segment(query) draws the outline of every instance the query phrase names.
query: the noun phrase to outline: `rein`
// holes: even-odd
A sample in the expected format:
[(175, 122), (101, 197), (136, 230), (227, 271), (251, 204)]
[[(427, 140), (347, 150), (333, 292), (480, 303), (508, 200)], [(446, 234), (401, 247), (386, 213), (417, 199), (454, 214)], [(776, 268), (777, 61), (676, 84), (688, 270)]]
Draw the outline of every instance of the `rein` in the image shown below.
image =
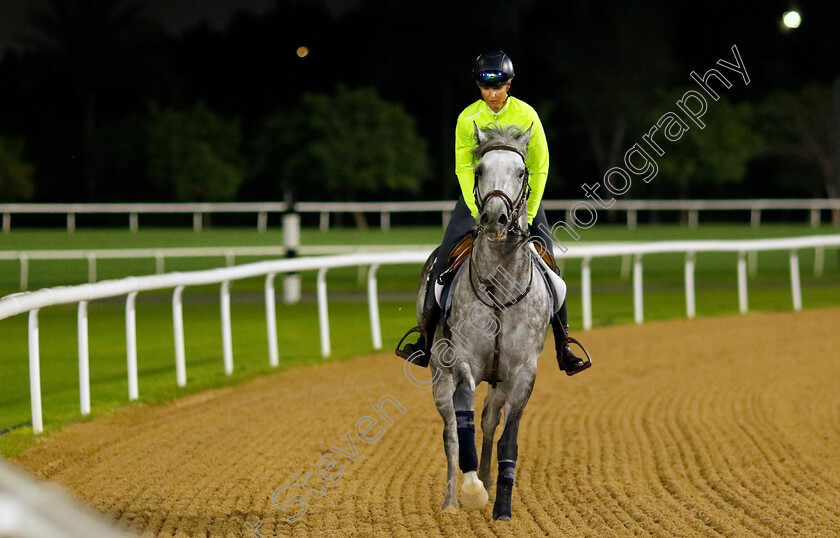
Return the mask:
[[(503, 303), (498, 300), (493, 292), (496, 288), (498, 280), (487, 279), (478, 274), (477, 269), (474, 269), (474, 253), (476, 249), (472, 248), (470, 252), (469, 279), (474, 295), (486, 306), (498, 311), (506, 309), (516, 304), (528, 294), (531, 288), (533, 277), (533, 271), (530, 271), (530, 276), (528, 284), (520, 294), (513, 298)], [(475, 281), (477, 280), (482, 290), (486, 292), (491, 298), (492, 304), (486, 303), (476, 288)]]
[[(515, 297), (504, 302), (500, 301), (494, 292), (500, 287), (505, 296), (509, 295), (498, 279), (488, 279), (479, 275), (474, 263), (475, 243), (470, 252), (469, 275), (470, 284), (475, 297), (483, 304), (492, 309), (497, 317), (500, 312), (516, 304), (530, 292), (533, 281), (533, 267), (529, 273), (529, 281), (524, 290)], [(479, 174), (476, 170), (474, 185), (474, 195), (478, 211), (482, 212), (485, 205), (493, 198), (500, 198), (505, 205), (509, 219), (508, 224), (508, 232), (515, 235), (527, 236), (527, 231), (522, 229), (519, 225), (520, 212), (531, 192), (529, 184), (529, 170), (527, 164), (521, 177), (521, 183), (519, 192), (513, 200), (502, 190), (492, 190), (482, 197), (479, 186)], [(499, 382), (503, 381), (498, 374), (501, 344), (501, 329), (495, 333), (492, 369), (489, 375), (485, 380), (494, 387)], [(500, 150), (511, 151), (519, 155), (525, 163), (525, 158), (521, 151), (511, 145), (501, 144), (488, 147), (482, 151), (481, 158), (489, 151)], [(476, 286), (477, 280), (481, 290), (491, 298), (492, 304), (485, 301)], [(479, 225), (476, 227), (477, 233), (483, 233), (483, 227)]]

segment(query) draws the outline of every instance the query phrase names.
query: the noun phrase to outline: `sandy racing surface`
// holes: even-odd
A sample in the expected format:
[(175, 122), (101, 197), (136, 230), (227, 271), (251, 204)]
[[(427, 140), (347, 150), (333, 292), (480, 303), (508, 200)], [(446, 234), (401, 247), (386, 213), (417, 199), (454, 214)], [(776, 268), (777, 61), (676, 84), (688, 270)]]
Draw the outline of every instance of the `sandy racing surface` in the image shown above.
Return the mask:
[[(581, 536), (638, 535), (839, 536), (840, 528), (840, 309), (655, 323), (577, 333), (596, 359), (592, 369), (570, 379), (558, 370), (552, 354), (544, 353), (534, 393), (522, 419), (512, 522), (491, 521), (492, 502), (482, 511), (441, 514), (446, 473), (440, 422), (429, 390), (412, 386), (403, 374), (403, 361), (386, 353), (286, 372), (230, 388), (211, 391), (163, 405), (132, 408), (93, 422), (71, 426), (20, 456), (17, 465), (72, 490), (80, 499), (147, 536), (248, 536), (245, 523), (259, 526), (259, 536), (429, 535), (434, 536), (502, 535)], [(285, 521), (303, 508), (298, 501), (281, 510), (272, 505), (271, 494), (288, 482), (291, 486), (276, 495), (278, 503), (302, 494), (308, 506), (294, 524)], [(391, 426), (370, 407), (389, 393), (405, 407), (404, 415), (387, 402), (381, 410), (394, 421)], [(319, 469), (333, 483), (326, 485), (316, 477), (316, 462), (329, 453), (341, 468)], [(295, 474), (305, 476), (311, 493), (295, 485)], [(362, 443), (354, 427), (362, 419), (362, 435), (379, 440)], [(373, 427), (363, 416), (379, 419)]]

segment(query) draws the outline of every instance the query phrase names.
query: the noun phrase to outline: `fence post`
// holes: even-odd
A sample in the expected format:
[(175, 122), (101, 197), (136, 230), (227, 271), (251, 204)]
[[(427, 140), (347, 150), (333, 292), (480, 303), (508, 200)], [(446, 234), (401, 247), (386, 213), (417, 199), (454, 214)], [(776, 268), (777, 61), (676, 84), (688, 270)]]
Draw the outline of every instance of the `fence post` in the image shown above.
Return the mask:
[(758, 272), (758, 251), (749, 251), (747, 255), (748, 267), (748, 273), (751, 278), (756, 277)]
[(627, 225), (628, 229), (637, 229), (637, 209), (627, 209)]
[[(286, 258), (289, 259), (297, 257), (300, 244), (300, 215), (296, 213), (288, 212), (283, 215), (282, 221), (284, 246), (286, 249)], [(285, 304), (297, 304), (301, 298), (301, 278), (299, 273), (288, 273), (284, 276), (283, 285), (284, 289), (283, 294), (283, 300)]]
[(743, 251), (738, 254), (737, 268), (738, 280), (739, 310), (742, 315), (748, 312), (747, 278), (747, 272), (746, 255)]
[(323, 211), (320, 213), (319, 224), (319, 230), (322, 232), (327, 232), (329, 229), (329, 212)]
[(380, 214), (381, 231), (386, 232), (390, 230), (390, 212), (386, 211), (382, 211)]
[(80, 301), (78, 305), (77, 327), (78, 345), (79, 378), (80, 396), (80, 411), (84, 417), (90, 413), (90, 391), (89, 368), (88, 324), (87, 301)]
[(623, 254), (621, 260), (620, 278), (623, 282), (629, 279), (632, 260), (632, 255), (628, 254)]
[(824, 271), (825, 255), (825, 250), (823, 246), (819, 246), (815, 248), (814, 269), (814, 277), (821, 277)]
[(198, 212), (193, 212), (193, 228), (195, 232), (201, 232), (203, 224), (202, 221), (202, 213)]
[(327, 293), (326, 282), (325, 278), (328, 268), (322, 268), (318, 270), (317, 279), (317, 293), (319, 320), (319, 325), (321, 340), (321, 352), (323, 358), (329, 358), (331, 351), (328, 312)]
[(368, 270), (367, 286), (369, 309), (369, 313), (373, 348), (376, 350), (382, 350), (382, 342), (380, 321), (378, 301), (378, 295), (376, 275), (379, 265), (373, 263)]
[(137, 400), (139, 396), (137, 362), (136, 334), (135, 307), (136, 297), (139, 292), (132, 292), (127, 295), (126, 306), (126, 338), (127, 360), (128, 392), (130, 401)]
[(67, 232), (71, 234), (75, 232), (75, 214), (73, 213), (68, 213), (67, 216)]
[(30, 393), (33, 433), (38, 434), (43, 432), (40, 379), (39, 336), (39, 327), (38, 316), (39, 310), (36, 309), (29, 312), (29, 321), (28, 325), (29, 339), (29, 364), (30, 386)]
[(446, 229), (448, 225), (451, 218), (451, 211), (445, 210), (443, 211), (442, 212), (442, 229)]
[(582, 303), (583, 325), (584, 330), (588, 330), (592, 329), (592, 308), (591, 285), (591, 270), (590, 266), (591, 258), (585, 256), (582, 261), (581, 277), (582, 295)]
[(22, 251), (19, 255), (20, 265), (20, 283), (21, 291), (26, 291), (28, 288), (29, 264), (28, 256), (24, 253)]
[(791, 283), (793, 307), (797, 312), (802, 310), (802, 295), (799, 268), (799, 262), (797, 250), (790, 250), (790, 265)]
[(636, 324), (641, 324), (644, 320), (643, 307), (642, 258), (642, 254), (636, 254), (634, 261), (633, 284), (634, 282), (634, 319)]
[(177, 286), (174, 291), (172, 300), (173, 316), (173, 327), (175, 352), (176, 382), (179, 387), (185, 387), (187, 380), (186, 376), (185, 355), (185, 345), (183, 321), (182, 294), (185, 286)]
[(11, 214), (8, 212), (4, 212), (3, 215), (3, 232), (5, 233), (9, 233), (11, 228)]
[(220, 301), (221, 309), (222, 337), (224, 370), (226, 375), (231, 375), (233, 372), (233, 361), (232, 338), (230, 304), (230, 282), (226, 280), (221, 283)]
[(267, 230), (267, 212), (258, 212), (258, 221), (257, 225), (258, 233), (265, 233)]
[(695, 286), (694, 280), (695, 266), (695, 253), (693, 252), (686, 253), (685, 266), (685, 281), (686, 301), (687, 317), (690, 319), (694, 319), (696, 315)]
[(95, 283), (97, 279), (97, 261), (94, 253), (88, 253), (86, 257), (88, 261), (88, 283)]
[(270, 366), (275, 367), (279, 365), (279, 355), (277, 338), (276, 317), (276, 298), (274, 286), (274, 280), (277, 273), (270, 273), (266, 275), (265, 288), (265, 296), (266, 316), (267, 334), (269, 353), (269, 360)]
[(138, 213), (133, 212), (129, 214), (129, 227), (131, 233), (137, 233), (139, 226), (139, 222)]
[(820, 226), (821, 221), (820, 208), (812, 208), (810, 211), (810, 221), (811, 227), (816, 228)]
[(699, 209), (689, 209), (688, 214), (688, 222), (689, 228), (694, 229), (698, 228), (699, 220)]
[(761, 219), (761, 210), (757, 208), (751, 208), (751, 226), (754, 228), (759, 228)]

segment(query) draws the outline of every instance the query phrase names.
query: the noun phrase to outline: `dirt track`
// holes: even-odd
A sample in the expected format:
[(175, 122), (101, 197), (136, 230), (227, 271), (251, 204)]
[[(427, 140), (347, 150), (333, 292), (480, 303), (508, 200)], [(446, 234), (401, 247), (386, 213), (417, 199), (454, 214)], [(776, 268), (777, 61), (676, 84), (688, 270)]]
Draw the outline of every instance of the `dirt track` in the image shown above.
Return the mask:
[[(649, 323), (639, 326), (608, 328), (580, 334), (597, 360), (593, 369), (571, 379), (561, 374), (549, 353), (543, 355), (536, 387), (522, 421), (512, 522), (491, 521), (492, 501), (483, 512), (441, 514), (445, 475), (440, 422), (428, 389), (414, 388), (404, 376), (400, 359), (384, 354), (286, 372), (229, 389), (211, 391), (162, 406), (131, 409), (103, 419), (70, 427), (24, 454), (16, 463), (75, 492), (84, 501), (148, 536), (247, 536), (244, 523), (261, 521), (260, 536), (429, 535), (433, 536), (500, 535), (600, 536), (615, 535), (840, 535), (840, 308), (792, 314), (758, 314), (733, 318)], [(395, 421), (376, 443), (364, 444), (353, 434), (358, 457), (355, 463), (333, 453), (345, 472), (319, 499), (308, 496), (308, 511), (292, 525), (284, 521), (299, 505), (281, 511), (270, 504), (271, 493), (297, 473), (314, 472), (315, 462), (333, 446), (350, 451), (345, 436), (385, 393), (395, 396), (406, 408), (404, 416), (386, 406)], [(295, 486), (281, 494), (280, 501), (302, 491)], [(316, 489), (323, 485), (312, 475), (308, 481)]]

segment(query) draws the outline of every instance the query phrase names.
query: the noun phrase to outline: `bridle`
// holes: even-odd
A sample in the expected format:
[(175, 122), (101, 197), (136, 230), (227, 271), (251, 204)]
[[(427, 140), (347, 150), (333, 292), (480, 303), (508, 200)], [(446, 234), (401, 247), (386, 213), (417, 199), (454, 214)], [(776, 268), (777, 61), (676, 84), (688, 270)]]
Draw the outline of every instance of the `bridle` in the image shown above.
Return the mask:
[[(508, 219), (508, 231), (516, 235), (527, 235), (526, 231), (519, 226), (520, 213), (531, 191), (529, 183), (529, 170), (526, 164), (523, 172), (520, 176), (521, 181), (520, 190), (513, 201), (504, 191), (496, 189), (482, 196), (479, 187), (480, 171), (476, 168), (474, 179), (474, 197), (480, 215), (485, 206), (492, 198), (500, 198), (506, 207), (506, 215)], [(525, 164), (525, 157), (520, 150), (512, 146), (499, 144), (483, 149), (480, 158), (490, 151), (499, 150), (511, 151), (520, 156)], [(476, 228), (479, 233), (483, 228), (479, 223)]]
[[(520, 177), (522, 182), (517, 197), (513, 200), (503, 191), (496, 189), (481, 197), (479, 186), (480, 171), (476, 170), (474, 185), (474, 192), (477, 208), (481, 214), (485, 205), (493, 198), (497, 197), (501, 199), (507, 209), (508, 223), (508, 232), (515, 235), (528, 236), (527, 226), (524, 231), (519, 225), (520, 213), (531, 191), (528, 181), (529, 177), (529, 171), (526, 165)], [(475, 264), (473, 258), (475, 248), (470, 251), (469, 278), (472, 289), (476, 297), (483, 303), (497, 312), (505, 309), (515, 304), (527, 295), (531, 288), (533, 274), (531, 271), (529, 282), (523, 291), (516, 296), (504, 302), (498, 300), (493, 293), (498, 283), (483, 277), (474, 268)], [(525, 158), (521, 151), (513, 146), (500, 144), (488, 147), (482, 151), (481, 158), (489, 151), (500, 150), (505, 150), (514, 152), (522, 158), (524, 164)], [(476, 288), (475, 280), (477, 280), (482, 290), (489, 294), (493, 303), (486, 302)], [(481, 233), (483, 229), (480, 223), (476, 225), (476, 233)]]

